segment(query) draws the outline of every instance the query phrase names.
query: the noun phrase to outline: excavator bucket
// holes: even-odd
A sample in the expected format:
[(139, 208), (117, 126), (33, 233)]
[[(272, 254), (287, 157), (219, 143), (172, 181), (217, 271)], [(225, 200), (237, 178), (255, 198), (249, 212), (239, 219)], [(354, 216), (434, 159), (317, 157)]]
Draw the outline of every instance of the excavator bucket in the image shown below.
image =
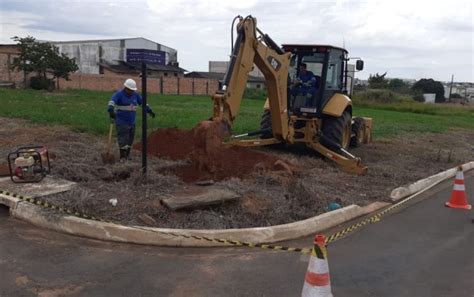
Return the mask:
[(308, 144), (315, 150), (327, 158), (335, 162), (345, 171), (349, 173), (354, 173), (360, 175), (365, 175), (368, 170), (367, 166), (362, 165), (360, 158), (357, 158), (351, 155), (347, 152), (344, 152), (346, 156), (337, 153), (325, 147), (321, 143), (317, 142)]
[(214, 148), (219, 147), (226, 138), (230, 137), (231, 134), (230, 127), (225, 121), (215, 119), (211, 121), (209, 120), (198, 123), (194, 129), (194, 139), (197, 140), (196, 146), (207, 151), (212, 151)]

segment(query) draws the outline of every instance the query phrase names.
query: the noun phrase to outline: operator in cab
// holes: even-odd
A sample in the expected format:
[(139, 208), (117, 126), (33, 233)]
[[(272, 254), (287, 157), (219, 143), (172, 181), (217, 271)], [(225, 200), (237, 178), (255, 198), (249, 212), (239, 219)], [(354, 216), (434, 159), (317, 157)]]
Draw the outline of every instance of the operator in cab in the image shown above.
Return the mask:
[(299, 67), (299, 71), (295, 87), (293, 90), (293, 95), (302, 95), (306, 97), (306, 101), (305, 106), (312, 106), (312, 101), (317, 91), (317, 81), (316, 77), (312, 71), (307, 70), (307, 66), (305, 63), (301, 63)]
[[(108, 104), (108, 108), (107, 110), (111, 119), (115, 122), (117, 134), (117, 137), (121, 160), (128, 160), (132, 144), (134, 140), (135, 132), (136, 110), (138, 105), (142, 105), (142, 99), (140, 95), (136, 93), (137, 89), (136, 82), (132, 79), (127, 79), (124, 83), (124, 88), (114, 94)], [(155, 118), (155, 114), (148, 105), (145, 107), (147, 113), (153, 118)]]

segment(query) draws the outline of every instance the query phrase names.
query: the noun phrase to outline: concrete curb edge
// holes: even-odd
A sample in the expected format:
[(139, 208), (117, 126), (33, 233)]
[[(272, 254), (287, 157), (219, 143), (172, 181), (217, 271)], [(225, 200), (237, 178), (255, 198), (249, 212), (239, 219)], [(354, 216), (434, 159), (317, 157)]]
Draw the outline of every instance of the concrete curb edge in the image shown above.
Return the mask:
[[(394, 202), (398, 201), (420, 191), (432, 185), (453, 177), (455, 176), (457, 170), (457, 166), (453, 168), (449, 169), (439, 173), (423, 179), (417, 181), (411, 184), (396, 188), (391, 192), (390, 197)], [(462, 164), (464, 171), (468, 171), (474, 168), (474, 161)]]
[[(255, 243), (273, 243), (308, 236), (386, 207), (391, 203), (375, 202), (364, 207), (352, 205), (297, 222), (267, 227), (213, 230), (193, 229), (176, 229), (135, 226), (127, 226), (116, 224), (89, 220), (50, 211), (41, 207), (10, 196), (0, 194), (0, 203), (9, 207), (11, 216), (24, 220), (37, 226), (69, 234), (102, 240), (161, 246), (199, 247), (222, 246), (222, 244), (205, 240), (191, 239), (179, 236), (179, 234), (190, 236), (201, 236)], [(394, 189), (391, 194), (392, 201), (397, 201), (454, 176), (457, 168), (452, 168), (406, 186)], [(462, 165), (465, 171), (474, 169), (474, 161)], [(169, 234), (170, 233), (178, 234), (178, 236)]]
[(202, 236), (255, 243), (271, 243), (293, 239), (314, 234), (385, 207), (391, 203), (375, 202), (364, 207), (352, 205), (297, 222), (267, 227), (213, 230), (195, 229), (179, 229), (157, 228), (138, 226), (127, 226), (111, 223), (89, 220), (54, 212), (44, 208), (7, 195), (0, 194), (0, 204), (8, 205), (12, 216), (40, 227), (64, 233), (101, 240), (163, 246), (199, 247), (222, 246), (224, 244), (203, 240), (191, 239), (169, 234), (169, 232), (191, 236)]

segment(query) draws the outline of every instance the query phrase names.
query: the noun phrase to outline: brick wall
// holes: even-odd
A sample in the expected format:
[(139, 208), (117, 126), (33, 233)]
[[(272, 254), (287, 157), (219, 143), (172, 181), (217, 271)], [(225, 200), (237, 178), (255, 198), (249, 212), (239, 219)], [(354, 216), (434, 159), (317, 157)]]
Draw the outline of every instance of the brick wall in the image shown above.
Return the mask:
[[(176, 77), (171, 77), (169, 78), (147, 78), (147, 93), (164, 94), (199, 95), (213, 95), (218, 89), (218, 80), (196, 78)], [(124, 81), (128, 78), (134, 79), (137, 83), (139, 90), (141, 89), (141, 78), (137, 76), (126, 76), (108, 73), (103, 75), (97, 74), (72, 74), (69, 81), (62, 79), (59, 80), (59, 89), (84, 89), (106, 91), (114, 91), (122, 88)]]
[[(3, 46), (0, 49), (0, 81), (14, 82), (16, 85), (21, 87), (24, 86), (24, 73), (17, 71), (13, 71), (9, 68), (13, 62), (13, 59), (18, 56), (18, 50), (13, 47)], [(28, 76), (31, 77), (31, 74)]]
[[(218, 81), (212, 79), (177, 77), (164, 77), (160, 78), (148, 78), (147, 83), (147, 89), (148, 93), (165, 94), (197, 95), (213, 95), (218, 89)], [(141, 88), (141, 79), (138, 74), (128, 75), (112, 72), (104, 68), (104, 74), (71, 74), (69, 82), (63, 79), (59, 79), (59, 89), (83, 89), (107, 91), (114, 91), (122, 88), (124, 81), (128, 78), (133, 78), (137, 83), (140, 90)], [(17, 53), (17, 49), (12, 49), (5, 47), (0, 47), (0, 81), (9, 81), (14, 82), (19, 87), (24, 87), (24, 76), (23, 72), (9, 70), (9, 67)], [(32, 72), (28, 77), (34, 76)]]

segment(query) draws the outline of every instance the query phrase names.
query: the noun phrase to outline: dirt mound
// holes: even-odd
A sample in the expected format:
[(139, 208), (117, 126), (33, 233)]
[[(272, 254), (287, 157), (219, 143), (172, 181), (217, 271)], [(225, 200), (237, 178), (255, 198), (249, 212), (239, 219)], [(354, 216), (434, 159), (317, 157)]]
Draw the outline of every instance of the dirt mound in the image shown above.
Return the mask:
[[(160, 129), (153, 132), (149, 135), (147, 143), (148, 143), (147, 148), (148, 153), (160, 157), (166, 157), (173, 160), (184, 159), (192, 152), (193, 148), (193, 131), (181, 130), (174, 128), (168, 128), (166, 129)], [(141, 143), (134, 144), (134, 149), (141, 150)]]
[[(175, 128), (158, 130), (151, 133), (148, 139), (148, 152), (153, 155), (160, 157), (166, 157), (174, 160), (181, 159), (185, 159), (189, 160), (189, 164), (176, 168), (173, 173), (177, 175), (185, 182), (192, 182), (202, 180), (221, 180), (233, 177), (238, 177), (243, 178), (250, 175), (255, 171), (278, 170), (282, 170), (280, 165), (283, 161), (272, 155), (262, 152), (242, 147), (237, 147), (223, 144), (223, 140), (230, 135), (225, 124), (219, 122), (203, 121), (191, 130), (180, 130)], [(136, 145), (135, 149), (141, 149), (141, 145)]]

